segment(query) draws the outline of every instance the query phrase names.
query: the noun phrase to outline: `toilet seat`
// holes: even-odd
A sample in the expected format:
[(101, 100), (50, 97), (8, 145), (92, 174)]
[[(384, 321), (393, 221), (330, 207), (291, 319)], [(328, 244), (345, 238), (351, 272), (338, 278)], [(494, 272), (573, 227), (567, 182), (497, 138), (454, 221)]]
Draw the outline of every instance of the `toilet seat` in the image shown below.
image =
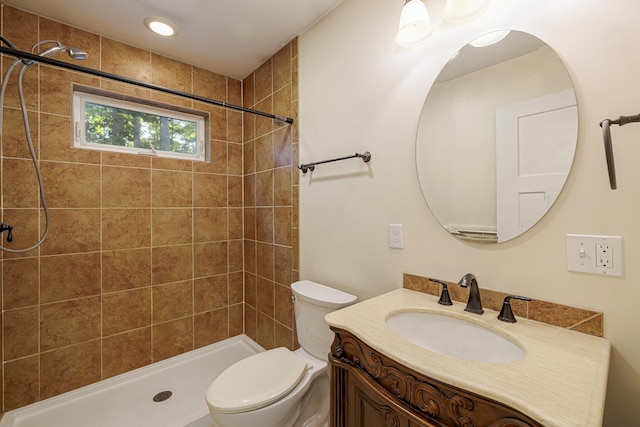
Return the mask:
[(250, 356), (236, 363), (221, 373), (209, 386), (206, 393), (206, 399), (211, 408), (220, 413), (236, 413), (249, 411), (261, 408), (269, 405), (287, 394), (297, 386), (309, 368), (306, 362), (288, 349), (281, 347)]

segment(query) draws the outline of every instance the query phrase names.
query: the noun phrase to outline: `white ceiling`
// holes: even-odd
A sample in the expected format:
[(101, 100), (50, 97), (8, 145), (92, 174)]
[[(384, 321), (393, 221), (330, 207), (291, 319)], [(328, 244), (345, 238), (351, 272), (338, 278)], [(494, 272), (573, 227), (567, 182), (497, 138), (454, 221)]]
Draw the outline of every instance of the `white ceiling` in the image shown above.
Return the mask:
[[(3, 3), (94, 33), (225, 75), (240, 79), (244, 78), (296, 36), (300, 34), (341, 2), (343, 0), (4, 0)], [(167, 38), (155, 35), (144, 26), (143, 19), (150, 16), (159, 16), (171, 21), (178, 26), (178, 35)]]

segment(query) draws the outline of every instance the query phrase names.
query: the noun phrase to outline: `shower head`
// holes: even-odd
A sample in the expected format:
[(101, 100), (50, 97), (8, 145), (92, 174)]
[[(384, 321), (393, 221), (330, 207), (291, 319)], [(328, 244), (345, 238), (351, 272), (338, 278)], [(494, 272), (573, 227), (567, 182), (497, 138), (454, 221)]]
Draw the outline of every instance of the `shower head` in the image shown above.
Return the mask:
[(88, 54), (83, 50), (76, 47), (66, 46), (60, 44), (49, 48), (37, 54), (40, 56), (46, 57), (51, 56), (60, 52), (67, 52), (72, 59), (79, 60), (84, 60), (88, 58)]
[(86, 60), (88, 57), (88, 53), (81, 49), (76, 47), (68, 46), (67, 47), (67, 51), (71, 58), (75, 59), (76, 60)]

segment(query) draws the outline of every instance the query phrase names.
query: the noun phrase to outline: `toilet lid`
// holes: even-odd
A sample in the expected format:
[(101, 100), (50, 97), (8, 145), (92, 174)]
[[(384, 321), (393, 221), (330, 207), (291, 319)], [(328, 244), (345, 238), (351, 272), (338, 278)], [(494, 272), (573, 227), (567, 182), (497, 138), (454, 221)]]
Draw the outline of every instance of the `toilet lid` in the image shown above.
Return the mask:
[(261, 408), (274, 402), (290, 392), (300, 381), (304, 376), (308, 368), (305, 361), (286, 348), (280, 347), (253, 355), (236, 363), (221, 373), (209, 386), (206, 393), (206, 399), (210, 407), (214, 410), (221, 413), (231, 413), (244, 412)]

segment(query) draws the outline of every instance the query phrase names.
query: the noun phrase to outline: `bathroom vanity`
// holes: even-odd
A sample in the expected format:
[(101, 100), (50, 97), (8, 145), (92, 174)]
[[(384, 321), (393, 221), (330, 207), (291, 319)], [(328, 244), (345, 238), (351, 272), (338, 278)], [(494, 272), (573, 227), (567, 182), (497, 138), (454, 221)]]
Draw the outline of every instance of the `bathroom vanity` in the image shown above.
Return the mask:
[[(437, 305), (437, 297), (405, 289), (399, 289), (327, 315), (325, 319), (335, 334), (330, 356), (331, 368), (331, 426), (336, 427), (394, 427), (398, 426), (459, 427), (565, 427), (570, 426), (601, 427), (609, 364), (610, 344), (604, 339), (525, 319), (512, 323), (499, 322), (496, 311), (486, 310), (482, 316), (464, 312), (464, 304), (456, 303), (452, 306)], [(518, 346), (523, 354), (505, 363), (499, 356), (494, 362), (489, 348), (489, 359), (483, 361), (473, 360), (475, 352), (465, 353), (464, 345), (453, 354), (446, 354), (447, 350), (433, 350), (424, 347), (420, 332), (429, 329), (417, 321), (414, 327), (416, 339), (404, 337), (390, 328), (387, 322), (395, 313), (428, 313), (442, 319), (453, 318), (490, 332)], [(460, 334), (462, 340), (471, 339), (473, 332), (455, 332), (452, 328), (452, 334)], [(436, 340), (449, 340), (446, 336), (437, 337), (426, 332)], [(446, 321), (436, 327), (448, 329)]]

